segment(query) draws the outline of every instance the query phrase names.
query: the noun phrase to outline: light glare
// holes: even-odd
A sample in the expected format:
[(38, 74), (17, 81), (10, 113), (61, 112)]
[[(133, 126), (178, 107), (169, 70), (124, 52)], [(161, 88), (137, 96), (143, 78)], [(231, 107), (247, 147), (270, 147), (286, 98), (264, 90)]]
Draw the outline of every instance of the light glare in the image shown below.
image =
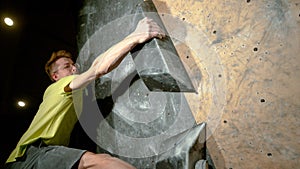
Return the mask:
[(3, 21), (7, 24), (5, 25), (12, 26), (13, 26), (14, 23), (12, 19), (7, 17), (3, 19), (5, 20)]
[(18, 105), (21, 107), (24, 107), (26, 105), (24, 101), (18, 101)]

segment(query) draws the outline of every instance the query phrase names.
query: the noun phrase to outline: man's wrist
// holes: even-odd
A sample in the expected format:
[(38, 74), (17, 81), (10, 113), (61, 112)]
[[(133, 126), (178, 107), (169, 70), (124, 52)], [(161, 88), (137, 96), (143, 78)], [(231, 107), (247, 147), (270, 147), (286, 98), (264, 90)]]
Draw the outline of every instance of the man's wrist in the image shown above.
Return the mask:
[(125, 38), (125, 39), (129, 41), (130, 44), (136, 45), (140, 43), (141, 43), (141, 37), (135, 33), (132, 33)]

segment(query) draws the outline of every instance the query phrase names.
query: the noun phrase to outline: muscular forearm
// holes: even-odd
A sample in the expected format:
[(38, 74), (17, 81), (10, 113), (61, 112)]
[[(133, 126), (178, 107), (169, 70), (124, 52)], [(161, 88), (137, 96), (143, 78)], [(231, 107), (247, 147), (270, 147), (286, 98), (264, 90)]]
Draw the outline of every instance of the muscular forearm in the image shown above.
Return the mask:
[(136, 36), (132, 36), (130, 35), (123, 40), (112, 47), (104, 53), (97, 57), (93, 64), (91, 68), (94, 69), (95, 75), (96, 78), (108, 73), (111, 71), (120, 64), (123, 59), (138, 43), (138, 39)]
[(111, 71), (120, 64), (123, 59), (130, 51), (132, 49), (138, 44), (137, 42), (137, 38), (130, 36), (128, 36), (123, 40), (113, 46), (105, 52), (98, 56), (93, 62), (90, 68), (85, 72), (78, 76), (71, 82), (70, 87), (72, 90), (77, 89), (85, 86), (95, 79), (100, 77), (110, 72)]

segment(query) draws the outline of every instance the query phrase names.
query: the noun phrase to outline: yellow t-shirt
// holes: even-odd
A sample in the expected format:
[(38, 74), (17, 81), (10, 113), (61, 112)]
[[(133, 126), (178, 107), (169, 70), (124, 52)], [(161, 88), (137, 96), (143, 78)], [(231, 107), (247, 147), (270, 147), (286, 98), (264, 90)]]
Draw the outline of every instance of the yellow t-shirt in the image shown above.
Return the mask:
[(47, 145), (63, 145), (67, 146), (69, 143), (70, 136), (75, 124), (76, 123), (81, 112), (82, 104), (82, 90), (79, 90), (71, 92), (64, 92), (64, 87), (68, 85), (75, 76), (76, 75), (72, 75), (63, 78), (52, 84), (47, 88), (44, 94), (42, 103), (40, 105), (39, 109), (29, 127), (23, 135), (19, 141), (16, 147), (10, 155), (6, 162), (7, 163), (16, 161), (16, 158), (23, 156), (26, 150), (27, 146), (31, 144), (40, 139)]

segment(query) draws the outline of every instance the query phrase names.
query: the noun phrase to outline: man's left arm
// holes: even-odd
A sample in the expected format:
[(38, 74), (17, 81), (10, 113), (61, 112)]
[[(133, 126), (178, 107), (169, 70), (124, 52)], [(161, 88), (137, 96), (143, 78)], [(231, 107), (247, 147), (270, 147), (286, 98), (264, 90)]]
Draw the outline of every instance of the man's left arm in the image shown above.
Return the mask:
[(165, 37), (165, 33), (153, 20), (148, 18), (143, 18), (145, 19), (140, 20), (135, 30), (129, 35), (121, 41), (110, 48), (105, 52), (98, 56), (93, 62), (91, 66), (88, 70), (77, 76), (74, 79), (69, 85), (69, 89), (72, 90), (78, 89), (87, 85), (92, 81), (108, 73), (118, 66), (127, 54), (138, 44), (146, 42), (148, 40), (156, 37), (161, 39), (161, 38)]

